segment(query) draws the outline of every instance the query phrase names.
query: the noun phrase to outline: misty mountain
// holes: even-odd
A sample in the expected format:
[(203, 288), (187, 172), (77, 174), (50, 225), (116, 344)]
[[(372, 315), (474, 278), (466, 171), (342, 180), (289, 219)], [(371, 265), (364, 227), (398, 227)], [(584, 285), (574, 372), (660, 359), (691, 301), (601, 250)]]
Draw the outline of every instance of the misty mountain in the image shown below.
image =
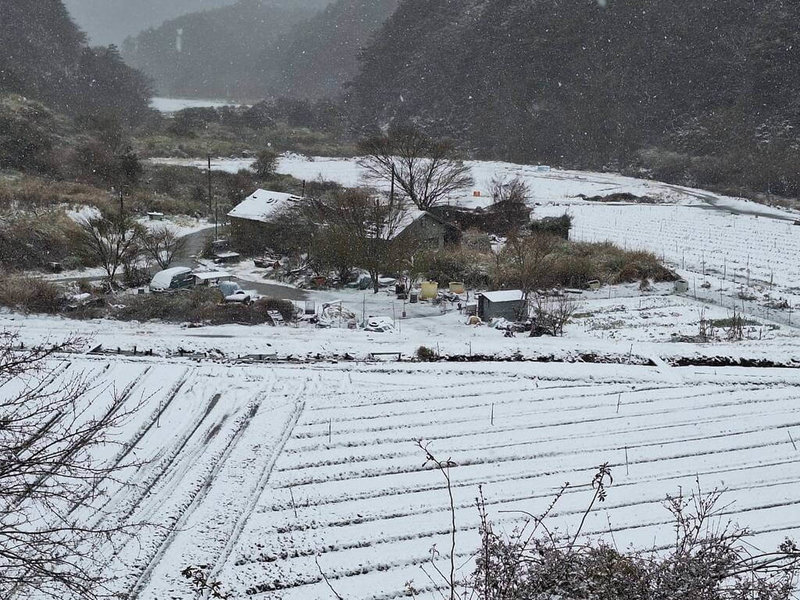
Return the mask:
[(262, 97), (263, 83), (272, 66), (263, 62), (265, 49), (291, 30), (292, 26), (310, 17), (327, 4), (330, 0), (240, 0), (233, 5), (213, 10), (188, 14), (168, 21), (133, 38), (126, 39), (123, 45), (123, 54), (130, 65), (140, 69), (152, 77), (160, 94), (174, 96), (236, 98)]
[(76, 116), (107, 116), (112, 113), (127, 121), (136, 121), (147, 113), (150, 93), (149, 83), (143, 75), (126, 65), (114, 48), (89, 48), (85, 36), (74, 23), (61, 0), (28, 0), (24, 3), (2, 0), (3, 26), (0, 30), (0, 93), (18, 93), (43, 102), (59, 111)]
[(309, 0), (303, 3), (291, 0), (271, 1), (242, 0), (235, 5), (216, 10), (186, 15), (125, 41), (122, 52), (128, 62), (153, 77), (161, 94), (197, 97), (222, 97), (252, 99), (285, 96), (314, 99), (341, 95), (344, 84), (358, 73), (358, 54), (374, 33), (395, 10), (400, 0)]
[(724, 180), (733, 174), (774, 172), (772, 189), (788, 187), (779, 174), (797, 172), (800, 124), (800, 9), (798, 2), (734, 0), (694, 3), (677, 0), (609, 0), (604, 7), (594, 0), (465, 0), (456, 4), (445, 0), (404, 0), (364, 53), (362, 67), (351, 92), (363, 126), (380, 126), (395, 121), (412, 121), (435, 133), (452, 135), (482, 154), (522, 161), (540, 161), (597, 167), (628, 164), (634, 156), (650, 156), (648, 168), (702, 173), (704, 180)]
[(91, 45), (121, 45), (124, 39), (145, 29), (156, 26), (167, 20), (191, 12), (216, 8), (234, 3), (237, 0), (63, 0), (76, 23), (88, 36)]

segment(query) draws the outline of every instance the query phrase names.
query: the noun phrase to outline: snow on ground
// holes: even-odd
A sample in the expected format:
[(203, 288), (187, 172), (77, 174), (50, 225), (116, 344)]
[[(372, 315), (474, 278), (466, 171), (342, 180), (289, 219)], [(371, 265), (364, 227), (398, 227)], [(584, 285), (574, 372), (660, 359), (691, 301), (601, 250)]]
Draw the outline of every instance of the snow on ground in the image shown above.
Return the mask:
[(557, 216), (567, 210), (573, 217), (572, 239), (587, 241), (610, 241), (624, 248), (654, 252), (689, 282), (690, 294), (706, 303), (725, 307), (731, 312), (733, 308), (757, 318), (765, 318), (788, 324), (797, 324), (800, 320), (794, 313), (800, 305), (800, 263), (797, 259), (800, 249), (800, 229), (790, 221), (749, 214), (735, 214), (711, 208), (688, 205), (639, 205), (573, 204), (567, 205), (554, 203), (537, 209), (540, 216)]
[(137, 220), (139, 223), (149, 230), (157, 229), (166, 226), (170, 228), (178, 237), (183, 237), (187, 235), (208, 229), (213, 228), (214, 224), (207, 219), (200, 219), (184, 215), (176, 216), (162, 216), (162, 220), (154, 220), (147, 216), (141, 217)]
[[(533, 196), (532, 201), (538, 205), (551, 203), (584, 205), (591, 204), (579, 198), (579, 194), (590, 197), (625, 192), (640, 196), (648, 196), (662, 202), (712, 206), (738, 213), (755, 214), (792, 221), (800, 215), (790, 210), (771, 207), (744, 199), (721, 195), (698, 189), (623, 176), (618, 174), (563, 170), (533, 165), (523, 165), (494, 161), (465, 161), (471, 170), (475, 183), (472, 189), (450, 199), (451, 202), (470, 207), (486, 206), (491, 200), (490, 193), (492, 178), (521, 176), (529, 185)], [(365, 184), (365, 171), (358, 163), (358, 158), (306, 156), (293, 153), (286, 153), (279, 158), (278, 171), (303, 180), (321, 179), (335, 181), (346, 186), (356, 186)], [(234, 173), (251, 167), (254, 162), (252, 158), (219, 158), (212, 158), (212, 170)], [(206, 169), (206, 159), (154, 158), (149, 160), (154, 164), (189, 166)], [(475, 196), (473, 192), (480, 192), (480, 196)]]
[(588, 517), (584, 532), (620, 546), (651, 547), (669, 543), (674, 534), (663, 504), (666, 495), (691, 490), (698, 479), (703, 489), (725, 488), (723, 517), (758, 532), (751, 542), (766, 551), (800, 530), (797, 493), (800, 467), (792, 439), (800, 438), (799, 371), (544, 364), (385, 364), (236, 366), (180, 359), (69, 356), (60, 377), (90, 373), (98, 390), (113, 386), (142, 407), (113, 438), (125, 445), (103, 457), (108, 464), (140, 463), (122, 473), (138, 486), (126, 489), (110, 479), (102, 482), (89, 523), (106, 526), (138, 523), (136, 536), (109, 540), (108, 569), (122, 574), (116, 589), (128, 598), (146, 600), (195, 598), (179, 572), (188, 565), (208, 565), (211, 574), (238, 597), (312, 600), (331, 597), (314, 560), (342, 595), (350, 599), (401, 597), (409, 580), (421, 591), (432, 585), (422, 570), (436, 545), (441, 563), (448, 558), (448, 499), (441, 474), (426, 467), (416, 439), (429, 440), (432, 453), (457, 463), (451, 472), (455, 497), (459, 575), (467, 576), (478, 541), (479, 518), (474, 502), (481, 484), (496, 528), (511, 529), (521, 518), (519, 510), (540, 514), (565, 482), (571, 484), (553, 512), (549, 528), (574, 532), (592, 494), (589, 484), (598, 464), (609, 462), (614, 478), (605, 503)]
[(235, 325), (192, 327), (154, 322), (77, 321), (64, 318), (0, 313), (0, 328), (19, 332), (26, 344), (57, 340), (73, 333), (111, 350), (149, 350), (165, 356), (179, 355), (180, 351), (235, 360), (241, 357), (276, 354), (279, 359), (335, 358), (349, 355), (358, 360), (368, 359), (373, 352), (396, 352), (409, 359), (423, 345), (446, 355), (485, 355), (534, 357), (553, 357), (560, 360), (578, 360), (585, 354), (616, 357), (626, 363), (630, 354), (634, 362), (646, 362), (654, 357), (672, 362), (683, 357), (723, 357), (768, 361), (783, 364), (800, 364), (800, 336), (795, 318), (791, 324), (767, 319), (752, 319), (741, 342), (726, 341), (724, 327), (717, 326), (719, 339), (702, 344), (682, 342), (680, 337), (698, 336), (700, 318), (721, 321), (733, 315), (729, 309), (671, 293), (668, 285), (656, 286), (654, 292), (640, 293), (636, 285), (604, 288), (579, 295), (576, 321), (567, 326), (565, 338), (531, 338), (523, 334), (507, 339), (502, 332), (487, 326), (470, 326), (454, 305), (435, 306), (430, 303), (405, 304), (390, 294), (345, 290), (309, 292), (308, 297), (319, 313), (324, 303), (340, 304), (360, 321), (379, 316), (395, 323), (393, 331), (382, 333), (348, 329), (347, 318), (330, 321), (331, 328), (320, 329), (308, 323), (283, 327)]

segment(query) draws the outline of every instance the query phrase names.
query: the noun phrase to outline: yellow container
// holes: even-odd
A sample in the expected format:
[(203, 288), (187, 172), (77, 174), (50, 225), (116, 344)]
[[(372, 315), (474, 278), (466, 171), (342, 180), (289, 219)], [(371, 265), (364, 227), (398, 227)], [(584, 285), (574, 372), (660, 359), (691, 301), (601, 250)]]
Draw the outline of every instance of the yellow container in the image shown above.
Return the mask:
[(421, 288), (420, 299), (424, 300), (429, 299), (433, 299), (437, 297), (438, 293), (438, 282), (421, 282)]
[(449, 282), (449, 291), (455, 294), (461, 294), (465, 293), (465, 288), (463, 282)]

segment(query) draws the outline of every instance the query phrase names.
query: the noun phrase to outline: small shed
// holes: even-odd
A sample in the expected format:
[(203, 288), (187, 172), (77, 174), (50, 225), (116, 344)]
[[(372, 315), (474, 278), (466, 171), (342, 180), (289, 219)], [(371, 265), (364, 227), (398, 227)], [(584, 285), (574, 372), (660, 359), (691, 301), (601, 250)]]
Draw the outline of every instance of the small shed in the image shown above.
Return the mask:
[(523, 314), (525, 307), (525, 300), (524, 293), (520, 290), (503, 290), (497, 291), (484, 292), (477, 295), (477, 314), (484, 321), (491, 319), (504, 318), (510, 321), (518, 321)]

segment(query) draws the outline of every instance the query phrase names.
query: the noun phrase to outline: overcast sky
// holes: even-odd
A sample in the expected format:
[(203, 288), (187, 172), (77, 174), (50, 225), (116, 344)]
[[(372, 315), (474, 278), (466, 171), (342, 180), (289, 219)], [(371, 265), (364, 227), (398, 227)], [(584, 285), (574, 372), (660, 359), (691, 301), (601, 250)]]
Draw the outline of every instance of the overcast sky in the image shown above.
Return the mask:
[(237, 0), (63, 0), (75, 21), (89, 36), (89, 44), (96, 45), (120, 44), (129, 35), (135, 34), (144, 29), (159, 25), (164, 21), (184, 14), (234, 3)]

